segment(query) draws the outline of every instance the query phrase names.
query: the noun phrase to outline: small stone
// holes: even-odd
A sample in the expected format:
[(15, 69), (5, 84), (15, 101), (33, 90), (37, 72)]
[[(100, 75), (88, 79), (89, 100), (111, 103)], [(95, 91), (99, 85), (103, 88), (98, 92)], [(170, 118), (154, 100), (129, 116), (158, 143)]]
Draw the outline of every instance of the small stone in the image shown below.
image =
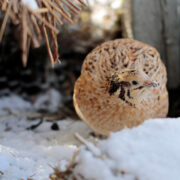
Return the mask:
[(57, 123), (53, 123), (51, 126), (51, 129), (55, 131), (56, 131), (60, 130), (59, 125)]

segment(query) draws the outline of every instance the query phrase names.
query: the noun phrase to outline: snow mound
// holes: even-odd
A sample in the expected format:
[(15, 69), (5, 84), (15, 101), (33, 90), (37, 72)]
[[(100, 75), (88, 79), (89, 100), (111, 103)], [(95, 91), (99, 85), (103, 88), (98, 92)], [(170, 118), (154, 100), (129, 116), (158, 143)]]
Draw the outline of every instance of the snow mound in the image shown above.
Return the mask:
[(98, 147), (101, 152), (101, 156), (96, 156), (84, 146), (81, 149), (81, 151), (77, 158), (77, 164), (74, 170), (74, 176), (79, 177), (85, 177), (85, 179), (102, 180), (100, 179), (107, 180), (132, 180), (136, 179), (151, 180), (157, 180), (161, 179), (166, 180), (179, 180), (180, 174), (180, 145), (179, 141), (180, 133), (180, 118), (175, 119), (158, 119), (148, 120), (143, 124), (138, 127), (131, 129), (126, 129), (116, 133), (111, 134), (111, 136), (106, 140), (101, 141), (98, 146)]

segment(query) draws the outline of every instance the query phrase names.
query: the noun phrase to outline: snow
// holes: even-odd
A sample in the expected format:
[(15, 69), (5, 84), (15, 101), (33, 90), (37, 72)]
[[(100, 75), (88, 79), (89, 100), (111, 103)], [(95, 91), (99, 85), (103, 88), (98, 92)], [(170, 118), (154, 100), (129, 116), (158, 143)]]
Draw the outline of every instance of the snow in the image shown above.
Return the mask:
[(157, 180), (161, 179), (166, 180), (178, 180), (180, 176), (180, 145), (179, 141), (180, 133), (180, 118), (176, 119), (155, 119), (146, 121), (143, 125), (132, 129), (125, 129), (120, 132), (114, 133), (106, 140), (100, 142), (98, 147), (101, 152), (101, 156), (99, 158), (94, 156), (92, 152), (83, 147), (78, 157), (77, 164), (74, 171), (75, 175), (80, 174), (88, 179), (110, 179), (114, 180), (121, 179), (130, 179)]
[[(33, 10), (39, 9), (38, 8), (38, 4), (37, 6), (36, 0), (22, 0), (22, 4), (23, 3), (28, 6)], [(7, 0), (8, 2), (11, 0)]]
[(14, 180), (22, 178), (26, 179), (31, 177), (35, 179), (42, 180), (48, 179), (49, 174), (53, 172), (52, 167), (60, 166), (62, 170), (68, 165), (71, 160), (74, 153), (77, 149), (78, 142), (74, 139), (74, 134), (77, 130), (77, 127), (83, 129), (87, 134), (90, 130), (81, 122), (72, 122), (72, 120), (65, 120), (58, 123), (62, 131), (54, 131), (50, 130), (51, 123), (45, 121), (40, 127), (33, 131), (27, 131), (26, 128), (33, 124), (36, 124), (36, 122), (24, 122), (24, 118), (21, 119), (17, 118), (8, 118), (1, 121), (0, 133), (0, 171), (4, 172), (3, 178), (6, 180)]
[[(30, 116), (35, 117), (33, 112), (35, 104), (31, 104), (17, 96), (13, 95), (10, 97), (4, 97), (0, 99), (0, 166), (0, 179), (3, 180), (15, 180), (31, 178), (39, 180), (44, 180), (49, 179), (49, 174), (53, 172), (53, 167), (59, 166), (61, 170), (65, 170), (67, 166), (71, 160), (74, 153), (77, 149), (80, 144), (74, 137), (74, 133), (78, 131), (83, 137), (87, 137), (91, 130), (83, 123), (79, 121), (74, 121), (69, 119), (65, 120), (58, 121), (57, 124), (59, 125), (60, 131), (52, 131), (51, 128), (52, 122), (44, 121), (39, 127), (34, 130), (27, 130), (28, 127), (40, 121), (39, 117), (35, 120), (29, 120)], [(48, 97), (50, 98), (55, 96), (60, 97), (54, 90), (48, 93), (47, 92), (48, 96), (42, 95), (37, 98), (38, 104), (43, 99), (48, 101)], [(4, 175), (1, 175), (2, 171)]]
[[(80, 149), (80, 151), (75, 160), (75, 164), (70, 175), (67, 179), (72, 180), (75, 176), (76, 179), (111, 180), (157, 180), (161, 179), (166, 180), (179, 180), (180, 174), (180, 145), (179, 141), (180, 133), (180, 118), (152, 119), (146, 121), (140, 126), (129, 129), (125, 129), (119, 132), (113, 133), (107, 139), (95, 141), (89, 134), (93, 131), (87, 127), (83, 122), (69, 119), (58, 121), (59, 131), (50, 130), (53, 123), (45, 120), (40, 126), (33, 130), (26, 129), (40, 120), (38, 117), (34, 120), (28, 120), (36, 112), (38, 105), (43, 106), (43, 102), (49, 101), (47, 97), (53, 98), (51, 103), (53, 107), (57, 108), (57, 103), (53, 104), (56, 99), (61, 100), (61, 96), (56, 91), (52, 90), (49, 93), (39, 96), (34, 104), (30, 103), (15, 95), (8, 97), (0, 98), (0, 180), (15, 180), (31, 178), (35, 180), (45, 180), (49, 179), (49, 175), (53, 172), (53, 167), (58, 167), (60, 171), (65, 171), (71, 161), (74, 154)], [(46, 106), (45, 108), (52, 110), (50, 106)], [(74, 135), (76, 133), (76, 139)]]
[(3, 97), (0, 99), (0, 116), (9, 114), (11, 110), (11, 113), (16, 113), (22, 111), (28, 111), (29, 109), (29, 112), (31, 108), (31, 104), (29, 102), (25, 101), (21, 98), (19, 96), (13, 95), (12, 94), (11, 98)]
[(50, 89), (48, 92), (47, 94), (47, 92), (43, 94), (39, 95), (39, 96), (34, 105), (35, 110), (47, 110), (52, 113), (54, 113), (58, 111), (58, 109), (61, 105), (61, 100), (62, 98), (58, 91), (54, 89)]
[(23, 3), (27, 5), (33, 10), (39, 9), (38, 8), (38, 4), (37, 6), (36, 0), (22, 0)]

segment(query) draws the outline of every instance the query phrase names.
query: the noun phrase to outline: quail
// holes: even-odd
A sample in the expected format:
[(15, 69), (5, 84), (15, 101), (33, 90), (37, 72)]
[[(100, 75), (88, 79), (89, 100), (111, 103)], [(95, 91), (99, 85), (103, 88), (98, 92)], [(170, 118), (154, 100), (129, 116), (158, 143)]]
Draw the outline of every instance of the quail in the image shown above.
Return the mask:
[(100, 45), (87, 55), (83, 63), (80, 77), (76, 81), (74, 89), (74, 94), (73, 98), (76, 111), (80, 118), (84, 121), (96, 132), (106, 135), (111, 132), (115, 132), (125, 128), (131, 128), (140, 124), (150, 118), (161, 118), (166, 117), (168, 110), (168, 93), (166, 88), (167, 78), (166, 68), (160, 58), (160, 56), (156, 49), (148, 45), (133, 39), (118, 39), (116, 40), (109, 41)]

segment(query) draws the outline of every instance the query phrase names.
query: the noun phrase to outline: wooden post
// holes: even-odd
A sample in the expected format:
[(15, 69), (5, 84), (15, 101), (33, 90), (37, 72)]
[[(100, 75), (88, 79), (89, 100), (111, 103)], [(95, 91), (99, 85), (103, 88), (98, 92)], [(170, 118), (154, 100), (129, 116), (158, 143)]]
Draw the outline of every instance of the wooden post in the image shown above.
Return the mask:
[(180, 0), (132, 0), (133, 28), (134, 38), (149, 44), (155, 47), (160, 53), (163, 60), (166, 65), (168, 74), (168, 84), (169, 88), (177, 88), (180, 84), (180, 59), (179, 50), (180, 46), (179, 42), (180, 38), (180, 11), (178, 7), (180, 7)]
[(168, 80), (169, 80), (168, 84), (170, 88), (176, 88), (180, 83), (180, 66), (179, 45), (179, 41), (180, 25), (179, 27), (180, 15), (178, 18), (178, 11), (177, 0), (161, 0), (161, 5), (163, 14), (164, 26), (164, 39), (166, 50), (166, 58), (168, 74)]

